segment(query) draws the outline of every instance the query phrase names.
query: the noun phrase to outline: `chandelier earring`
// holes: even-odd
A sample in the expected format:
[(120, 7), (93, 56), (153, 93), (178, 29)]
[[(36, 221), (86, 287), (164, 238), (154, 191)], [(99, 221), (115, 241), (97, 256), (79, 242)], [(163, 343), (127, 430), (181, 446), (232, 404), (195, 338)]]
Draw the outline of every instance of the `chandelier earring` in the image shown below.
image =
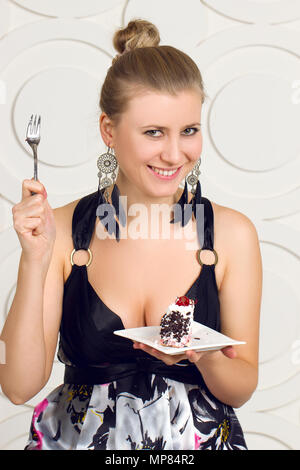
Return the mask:
[[(113, 184), (116, 177), (116, 170), (118, 170), (118, 163), (113, 150), (108, 146), (107, 152), (100, 155), (97, 160), (97, 166), (99, 170), (97, 175), (99, 179), (99, 183), (98, 188), (99, 191), (105, 188), (105, 195), (107, 202), (109, 197), (108, 193), (107, 188)], [(108, 176), (111, 172), (111, 178)]]
[[(175, 206), (174, 214), (174, 218), (169, 223), (175, 223), (180, 221), (182, 226), (186, 225), (190, 219), (193, 212), (196, 219), (196, 208), (197, 204), (201, 204), (201, 186), (199, 176), (201, 173), (200, 169), (201, 161), (201, 156), (194, 167), (190, 173), (186, 176), (184, 188), (181, 196)], [(192, 187), (190, 192), (194, 195), (189, 203), (188, 201), (188, 185)]]
[[(114, 151), (108, 146), (107, 152), (100, 155), (97, 160), (98, 174), (99, 181), (98, 186), (98, 200), (96, 214), (103, 225), (110, 234), (114, 233), (117, 241), (119, 242), (120, 238), (120, 231), (118, 222), (115, 218), (115, 214), (123, 227), (126, 223), (126, 213), (119, 199), (120, 195), (120, 190), (115, 182), (117, 175), (118, 167), (118, 162), (114, 154)], [(107, 188), (113, 184), (114, 186), (111, 195), (112, 204), (109, 203), (109, 194)]]
[(191, 188), (191, 192), (194, 196), (195, 195), (197, 190), (197, 186), (198, 182), (200, 185), (199, 177), (201, 173), (200, 169), (201, 161), (201, 157), (199, 157), (199, 159), (193, 169), (191, 173), (187, 175), (186, 180), (188, 184), (193, 188)]

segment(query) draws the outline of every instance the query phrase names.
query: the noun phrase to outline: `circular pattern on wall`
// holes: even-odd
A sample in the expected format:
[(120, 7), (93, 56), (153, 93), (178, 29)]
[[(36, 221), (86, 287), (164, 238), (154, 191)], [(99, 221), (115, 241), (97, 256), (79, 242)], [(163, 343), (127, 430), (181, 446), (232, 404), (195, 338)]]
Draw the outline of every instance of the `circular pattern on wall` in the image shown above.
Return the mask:
[[(0, 0), (0, 9), (1, 13), (0, 18), (0, 38), (6, 34), (9, 29), (10, 25), (10, 9), (7, 1), (4, 0)], [(1, 96), (0, 98), (0, 105), (1, 103)]]
[(131, 19), (136, 17), (145, 19), (153, 23), (159, 30), (161, 39), (160, 44), (171, 45), (189, 53), (190, 48), (197, 44), (200, 39), (207, 37), (208, 25), (207, 9), (203, 6), (199, 0), (189, 0), (187, 5), (183, 5), (181, 1), (167, 0), (153, 0), (149, 1), (131, 0), (126, 5), (124, 12), (124, 19), (123, 24), (126, 25)]
[(273, 415), (269, 413), (263, 413), (249, 412), (243, 409), (237, 409), (236, 413), (245, 435), (245, 439), (248, 446), (249, 450), (280, 450), (278, 449), (287, 450), (299, 450), (300, 434), (300, 430), (298, 426), (278, 416)]
[[(17, 94), (12, 111), (14, 130), (20, 144), (31, 158), (32, 154), (31, 149), (24, 139), (24, 110), (31, 110), (32, 114), (38, 114), (42, 115), (41, 130), (41, 142), (38, 155), (39, 161), (58, 167), (74, 166), (84, 163), (88, 158), (88, 149), (89, 143), (87, 131), (87, 125), (83, 124), (87, 122), (92, 111), (96, 114), (96, 107), (97, 97), (96, 92), (98, 83), (96, 79), (80, 68), (67, 67), (54, 67), (41, 71), (26, 81)], [(68, 152), (69, 162), (65, 157)]]
[(243, 0), (243, 3), (239, 0), (201, 0), (203, 4), (211, 8), (218, 13), (222, 14), (230, 18), (245, 22), (262, 23), (262, 22), (271, 24), (292, 21), (300, 18), (300, 8), (298, 0), (261, 0), (257, 1), (253, 0)]
[(300, 255), (299, 242), (299, 233), (281, 224), (256, 221), (256, 226), (259, 232), (259, 238), (262, 244), (263, 265), (264, 269), (263, 282), (263, 300), (261, 308), (261, 320), (259, 352), (259, 384), (254, 394), (246, 405), (247, 409), (258, 411), (271, 410), (299, 399), (300, 377), (300, 361), (294, 361), (291, 344), (300, 339), (300, 320), (299, 316), (300, 300), (298, 281), (300, 273), (299, 259)]
[(83, 0), (54, 0), (41, 2), (40, 0), (14, 0), (12, 1), (21, 7), (42, 15), (58, 17), (78, 17), (76, 18), (91, 16), (102, 13), (107, 10), (111, 9), (122, 2), (119, 0)]
[[(41, 138), (38, 155), (39, 161), (39, 180), (44, 181), (43, 172), (56, 187), (47, 192), (73, 193), (89, 186), (86, 182), (97, 184), (96, 157), (101, 151), (101, 138), (99, 130), (99, 91), (114, 54), (110, 35), (98, 25), (90, 22), (71, 20), (47, 20), (27, 25), (12, 32), (3, 39), (0, 45), (0, 78), (8, 84), (8, 98), (2, 109), (0, 120), (1, 127), (7, 138), (0, 143), (2, 154), (6, 156), (5, 165), (6, 174), (4, 184), (16, 192), (16, 179), (21, 180), (33, 174), (33, 159), (29, 147), (24, 143), (27, 124), (31, 114), (37, 113), (42, 115)], [(72, 166), (72, 176), (67, 178), (61, 168)], [(9, 174), (11, 181), (6, 180)]]
[[(203, 121), (208, 127), (203, 126), (203, 175), (209, 179), (216, 188), (225, 205), (233, 205), (238, 201), (245, 200), (244, 204), (258, 217), (267, 219), (289, 214), (299, 210), (300, 192), (299, 181), (300, 165), (299, 140), (297, 136), (300, 117), (300, 106), (296, 104), (294, 84), (299, 68), (300, 44), (300, 35), (297, 30), (257, 26), (245, 26), (219, 32), (200, 44), (191, 54), (201, 71), (209, 100), (203, 105)], [(227, 181), (234, 182), (234, 185), (226, 185)], [(255, 142), (263, 142), (259, 147)], [(281, 104), (284, 110), (281, 114)]]
[[(283, 77), (276, 76), (274, 71), (274, 75), (263, 73), (244, 73), (228, 82), (217, 93), (211, 105), (209, 117), (209, 126), (212, 142), (222, 159), (226, 160), (228, 164), (233, 166), (242, 171), (264, 172), (276, 169), (280, 170), (283, 166), (296, 160), (299, 154), (298, 150), (299, 134), (299, 107), (295, 106), (291, 99), (291, 83)], [(229, 125), (226, 125), (226, 132), (224, 132), (224, 123), (229, 121)], [(228, 121), (228, 112), (230, 112), (230, 118)], [(289, 122), (289, 126), (285, 126), (286, 122)]]
[(18, 409), (18, 413), (11, 416), (1, 421), (0, 422), (1, 450), (23, 450), (27, 442), (29, 434), (32, 413), (32, 409), (26, 409), (21, 412)]
[[(260, 334), (262, 342), (260, 350), (260, 361), (262, 365), (280, 359), (282, 355), (289, 351), (290, 345), (300, 337), (300, 325), (299, 320), (300, 300), (297, 296), (297, 291), (295, 291), (287, 278), (282, 274), (281, 269), (276, 271), (268, 269), (264, 269), (264, 295), (262, 301), (262, 312), (260, 326)], [(271, 258), (271, 256), (275, 256), (277, 266), (288, 265), (290, 266), (285, 270), (288, 274), (294, 272), (295, 266), (292, 264), (298, 264), (296, 257), (288, 263), (287, 259), (292, 258), (291, 254), (285, 248), (266, 243), (263, 247), (263, 251), (268, 253), (265, 257), (267, 258), (266, 265)], [(283, 315), (282, 308), (282, 299), (285, 299), (285, 310)], [(295, 273), (300, 276), (300, 265)], [(274, 377), (276, 384), (278, 379), (277, 373)], [(293, 325), (293, 328), (288, 328), (287, 325)]]

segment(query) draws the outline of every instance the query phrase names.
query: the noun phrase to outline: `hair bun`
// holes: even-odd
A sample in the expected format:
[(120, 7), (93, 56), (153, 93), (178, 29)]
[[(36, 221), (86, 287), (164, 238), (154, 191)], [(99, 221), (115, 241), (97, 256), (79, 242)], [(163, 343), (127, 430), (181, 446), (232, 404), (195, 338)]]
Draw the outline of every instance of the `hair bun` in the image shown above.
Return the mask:
[(113, 40), (113, 45), (116, 50), (119, 54), (118, 56), (125, 52), (132, 50), (136, 48), (145, 47), (149, 47), (158, 46), (160, 41), (160, 35), (157, 27), (150, 22), (140, 19), (132, 19), (125, 28), (121, 28), (114, 33)]

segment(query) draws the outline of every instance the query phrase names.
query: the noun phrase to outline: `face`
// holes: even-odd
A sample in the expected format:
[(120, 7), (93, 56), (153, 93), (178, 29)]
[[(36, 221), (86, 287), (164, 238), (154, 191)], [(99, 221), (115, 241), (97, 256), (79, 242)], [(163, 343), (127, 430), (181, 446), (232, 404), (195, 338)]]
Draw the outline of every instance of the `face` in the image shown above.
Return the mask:
[(114, 149), (119, 166), (118, 180), (122, 182), (123, 187), (133, 187), (141, 193), (148, 197), (159, 198), (167, 197), (175, 194), (180, 183), (195, 165), (201, 154), (202, 149), (201, 116), (202, 103), (200, 93), (195, 90), (186, 90), (175, 96), (150, 91), (131, 100), (117, 127), (112, 127), (110, 144)]

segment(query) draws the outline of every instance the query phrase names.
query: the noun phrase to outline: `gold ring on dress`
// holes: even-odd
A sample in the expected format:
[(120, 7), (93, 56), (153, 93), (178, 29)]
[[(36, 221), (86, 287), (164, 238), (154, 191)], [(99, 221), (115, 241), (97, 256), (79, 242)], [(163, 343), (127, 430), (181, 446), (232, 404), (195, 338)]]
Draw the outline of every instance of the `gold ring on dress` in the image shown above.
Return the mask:
[[(89, 259), (87, 264), (85, 265), (88, 266), (89, 266), (92, 260), (92, 253), (90, 249), (88, 247), (87, 251), (89, 252)], [(72, 266), (74, 265), (73, 258), (73, 256), (76, 251), (81, 251), (79, 250), (73, 249), (71, 253), (70, 259)]]
[[(200, 258), (200, 254), (202, 250), (206, 250), (203, 248), (202, 248), (197, 251), (197, 255), (198, 261), (201, 266), (203, 266), (204, 263), (202, 262)], [(218, 261), (218, 257), (217, 253), (213, 248), (212, 250), (208, 249), (209, 251), (213, 251), (213, 252), (215, 256), (215, 262), (210, 265), (216, 265)]]

